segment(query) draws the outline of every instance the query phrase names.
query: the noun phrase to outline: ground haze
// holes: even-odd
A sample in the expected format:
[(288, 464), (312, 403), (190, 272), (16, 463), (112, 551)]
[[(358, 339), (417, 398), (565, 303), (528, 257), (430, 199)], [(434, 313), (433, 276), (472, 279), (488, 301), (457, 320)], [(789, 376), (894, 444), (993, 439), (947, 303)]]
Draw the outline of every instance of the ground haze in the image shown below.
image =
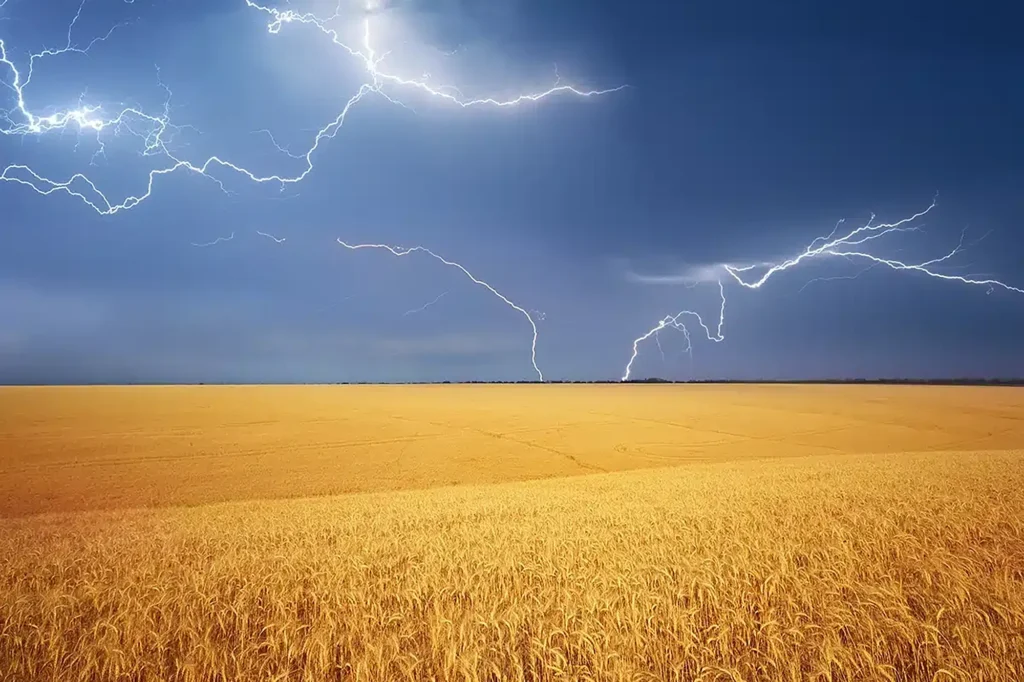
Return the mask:
[(844, 386), (607, 386), (209, 387), (0, 388), (0, 610), (0, 679), (27, 680), (1009, 680), (1024, 679), (1024, 392), (1013, 388)]

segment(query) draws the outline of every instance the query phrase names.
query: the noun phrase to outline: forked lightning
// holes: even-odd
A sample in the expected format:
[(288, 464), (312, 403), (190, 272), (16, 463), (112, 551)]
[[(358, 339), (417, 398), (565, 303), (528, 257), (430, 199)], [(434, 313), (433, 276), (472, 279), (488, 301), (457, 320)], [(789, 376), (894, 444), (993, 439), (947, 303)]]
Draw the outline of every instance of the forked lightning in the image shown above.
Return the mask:
[[(181, 129), (170, 120), (170, 89), (163, 85), (167, 96), (161, 114), (151, 114), (136, 108), (124, 108), (108, 116), (100, 105), (79, 103), (77, 107), (42, 115), (30, 105), (26, 92), (39, 61), (72, 52), (83, 54), (112, 35), (116, 27), (82, 47), (75, 46), (72, 34), (86, 4), (84, 0), (69, 26), (66, 46), (30, 54), (24, 75), (8, 52), (5, 42), (0, 39), (0, 65), (10, 73), (6, 83), (16, 95), (16, 107), (8, 114), (0, 131), (6, 135), (41, 135), (52, 132), (95, 133), (102, 152), (104, 133), (129, 134), (141, 140), (143, 155), (162, 159), (165, 163), (147, 173), (143, 191), (112, 200), (86, 173), (76, 173), (64, 179), (53, 179), (24, 164), (9, 164), (0, 174), (0, 180), (23, 185), (42, 195), (62, 193), (72, 196), (102, 215), (112, 215), (135, 207), (153, 194), (157, 179), (180, 170), (208, 177), (225, 189), (213, 172), (218, 169), (232, 171), (256, 183), (271, 183), (283, 186), (299, 183), (314, 170), (314, 157), (324, 143), (339, 133), (353, 107), (368, 95), (377, 95), (391, 103), (406, 106), (397, 98), (400, 91), (416, 93), (462, 109), (474, 107), (516, 107), (560, 94), (587, 98), (616, 92), (627, 86), (598, 89), (585, 89), (562, 83), (560, 77), (548, 89), (520, 94), (509, 99), (465, 98), (455, 86), (433, 86), (425, 78), (409, 78), (383, 68), (388, 52), (379, 53), (373, 44), (370, 17), (363, 18), (361, 46), (347, 44), (332, 23), (341, 18), (339, 11), (327, 18), (288, 9), (279, 9), (249, 0), (244, 0), (245, 7), (268, 16), (267, 30), (276, 36), (288, 23), (312, 27), (361, 67), (367, 78), (346, 101), (340, 112), (316, 132), (305, 152), (295, 153), (280, 146), (268, 130), (259, 130), (284, 157), (300, 164), (293, 172), (257, 172), (216, 155), (197, 162), (184, 158), (169, 147), (171, 133)], [(350, 245), (340, 242), (348, 248), (385, 248), (400, 256), (419, 250), (465, 273), (473, 282), (487, 289), (526, 318), (532, 329), (531, 362), (539, 378), (544, 378), (536, 362), (537, 328), (532, 315), (460, 265), (447, 260), (422, 247), (402, 250), (382, 245)], [(210, 246), (232, 239), (233, 235), (195, 246)], [(260, 235), (279, 243), (285, 240), (260, 231)]]
[[(662, 330), (669, 328), (679, 329), (684, 332), (688, 346), (690, 341), (689, 332), (680, 320), (685, 316), (691, 316), (699, 323), (710, 341), (719, 342), (724, 341), (725, 288), (722, 280), (732, 280), (747, 289), (759, 289), (775, 275), (813, 259), (828, 258), (841, 258), (869, 263), (870, 268), (884, 266), (893, 270), (915, 272), (938, 279), (967, 285), (988, 287), (989, 291), (999, 289), (1024, 295), (1024, 288), (1013, 286), (997, 279), (966, 276), (939, 271), (936, 267), (951, 260), (963, 250), (963, 236), (956, 247), (942, 256), (921, 262), (907, 262), (882, 256), (867, 250), (866, 245), (893, 233), (914, 232), (920, 229), (918, 221), (937, 207), (934, 200), (926, 209), (896, 222), (875, 224), (874, 216), (864, 225), (840, 234), (843, 221), (839, 222), (828, 236), (816, 238), (800, 253), (779, 263), (740, 266), (722, 263), (716, 269), (722, 274), (717, 283), (721, 296), (721, 308), (716, 332), (712, 333), (699, 314), (688, 310), (664, 318), (655, 326), (633, 341), (633, 352), (625, 368), (622, 381), (630, 380), (633, 365), (639, 353), (639, 345)], [(865, 270), (852, 277), (864, 275)]]
[(290, 172), (261, 173), (215, 155), (200, 161), (186, 160), (169, 148), (169, 135), (181, 127), (172, 124), (169, 112), (170, 89), (165, 87), (167, 100), (161, 113), (152, 114), (130, 106), (107, 116), (100, 105), (79, 102), (79, 106), (43, 115), (30, 106), (26, 92), (39, 61), (72, 52), (85, 54), (112, 35), (116, 27), (82, 47), (73, 45), (73, 31), (85, 5), (84, 0), (69, 27), (67, 45), (58, 49), (46, 49), (30, 55), (24, 75), (8, 52), (6, 43), (0, 38), (0, 65), (10, 72), (5, 84), (16, 94), (16, 107), (8, 113), (0, 132), (6, 135), (40, 135), (55, 131), (92, 132), (99, 136), (106, 132), (127, 133), (141, 140), (143, 155), (165, 159), (165, 164), (148, 172), (143, 192), (113, 200), (85, 173), (76, 173), (64, 179), (51, 178), (23, 164), (9, 164), (0, 174), (0, 180), (21, 184), (43, 195), (63, 193), (73, 196), (101, 214), (111, 215), (134, 207), (151, 196), (157, 178), (181, 170), (209, 177), (220, 183), (211, 172), (218, 168), (234, 172), (256, 183), (273, 183), (283, 186), (301, 182), (313, 171), (315, 156), (322, 144), (338, 134), (352, 108), (368, 95), (375, 94), (395, 104), (400, 104), (395, 91), (414, 91), (460, 108), (479, 107), (512, 107), (561, 94), (589, 97), (620, 91), (626, 86), (589, 90), (559, 83), (542, 91), (521, 94), (509, 99), (484, 98), (466, 99), (453, 86), (432, 86), (424, 79), (409, 78), (383, 69), (383, 63), (389, 53), (378, 53), (372, 42), (370, 17), (362, 22), (362, 44), (357, 48), (346, 43), (331, 25), (340, 15), (322, 18), (312, 14), (279, 9), (244, 0), (247, 8), (269, 15), (268, 32), (278, 34), (285, 25), (294, 23), (311, 26), (359, 64), (368, 79), (350, 96), (338, 114), (317, 131), (306, 151), (300, 154), (285, 151), (271, 138), (272, 144), (288, 158), (300, 161), (299, 168)]
[[(170, 113), (171, 90), (157, 77), (166, 95), (160, 112), (148, 112), (138, 107), (122, 107), (109, 111), (82, 95), (74, 108), (39, 106), (32, 101), (30, 85), (43, 65), (66, 55), (83, 55), (112, 38), (123, 23), (83, 43), (77, 43), (74, 34), (87, 2), (83, 0), (69, 24), (65, 43), (61, 47), (41, 49), (19, 60), (4, 39), (0, 37), (0, 82), (13, 93), (13, 106), (0, 115), (0, 136), (26, 137), (68, 132), (95, 135), (100, 155), (109, 136), (136, 141), (140, 155), (152, 159), (156, 166), (143, 175), (138, 190), (113, 199), (85, 171), (55, 179), (25, 164), (12, 163), (1, 169), (0, 180), (28, 187), (40, 195), (63, 194), (71, 196), (102, 215), (112, 215), (129, 210), (152, 196), (159, 178), (179, 171), (203, 175), (224, 190), (223, 179), (216, 171), (235, 173), (257, 184), (293, 185), (301, 182), (313, 172), (315, 155), (342, 130), (350, 110), (370, 94), (397, 105), (406, 106), (400, 98), (404, 93), (417, 94), (462, 109), (477, 107), (516, 107), (560, 94), (587, 98), (621, 91), (626, 85), (596, 90), (563, 84), (559, 77), (550, 88), (502, 99), (490, 97), (468, 98), (452, 85), (432, 85), (427, 77), (409, 78), (384, 67), (389, 53), (374, 46), (370, 17), (363, 17), (359, 44), (346, 43), (336, 26), (341, 12), (328, 17), (265, 5), (253, 0), (239, 0), (246, 8), (266, 16), (268, 33), (275, 35), (291, 24), (309, 27), (357, 64), (365, 79), (345, 101), (338, 114), (317, 130), (303, 152), (283, 149), (268, 130), (262, 130), (289, 168), (270, 172), (251, 169), (215, 154), (204, 159), (188, 159), (172, 145), (174, 135), (189, 126), (172, 123)], [(722, 263), (714, 267), (711, 281), (717, 284), (721, 301), (716, 324), (707, 325), (699, 313), (688, 309), (661, 319), (655, 326), (635, 339), (622, 379), (628, 381), (642, 344), (653, 336), (660, 349), (660, 332), (671, 329), (683, 332), (689, 350), (692, 346), (687, 320), (696, 321), (707, 339), (718, 344), (725, 339), (726, 283), (734, 282), (744, 289), (758, 290), (775, 275), (812, 260), (835, 258), (863, 262), (867, 270), (882, 268), (915, 273), (945, 281), (1023, 294), (1024, 289), (991, 277), (969, 276), (950, 272), (949, 261), (963, 250), (963, 242), (943, 256), (920, 262), (902, 261), (877, 252), (878, 240), (894, 233), (917, 231), (919, 220), (935, 208), (934, 201), (927, 209), (896, 222), (875, 224), (874, 219), (843, 234), (841, 221), (826, 237), (819, 237), (794, 256), (777, 263), (745, 265)], [(536, 360), (537, 326), (533, 315), (460, 265), (420, 246), (402, 248), (380, 244), (350, 244), (338, 239), (339, 244), (351, 250), (383, 249), (398, 257), (420, 252), (456, 269), (526, 318), (532, 330), (531, 364), (539, 379), (544, 379)], [(233, 239), (233, 235), (195, 246), (210, 246)], [(261, 231), (259, 235), (280, 244), (286, 240)]]

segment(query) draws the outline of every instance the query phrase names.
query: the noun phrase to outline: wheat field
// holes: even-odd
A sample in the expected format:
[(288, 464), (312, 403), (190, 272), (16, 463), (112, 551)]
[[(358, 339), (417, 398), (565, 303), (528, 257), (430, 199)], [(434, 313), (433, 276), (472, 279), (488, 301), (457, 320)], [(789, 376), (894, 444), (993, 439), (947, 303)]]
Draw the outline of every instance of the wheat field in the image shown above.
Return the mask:
[(0, 388), (0, 680), (994, 680), (1024, 680), (1024, 391), (1018, 389), (849, 386), (625, 386), (220, 387)]

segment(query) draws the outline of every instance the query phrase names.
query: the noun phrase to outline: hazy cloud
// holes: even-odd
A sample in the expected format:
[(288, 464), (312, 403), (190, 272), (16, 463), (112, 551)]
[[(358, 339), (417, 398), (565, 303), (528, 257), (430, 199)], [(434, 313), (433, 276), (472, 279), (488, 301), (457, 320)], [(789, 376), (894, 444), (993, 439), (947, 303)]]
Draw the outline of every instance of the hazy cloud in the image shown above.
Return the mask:
[(690, 265), (681, 267), (673, 272), (656, 274), (639, 273), (631, 269), (626, 269), (625, 276), (628, 282), (647, 285), (667, 285), (671, 286), (682, 285), (692, 286), (700, 283), (715, 282), (720, 280), (727, 274), (721, 264), (712, 265)]

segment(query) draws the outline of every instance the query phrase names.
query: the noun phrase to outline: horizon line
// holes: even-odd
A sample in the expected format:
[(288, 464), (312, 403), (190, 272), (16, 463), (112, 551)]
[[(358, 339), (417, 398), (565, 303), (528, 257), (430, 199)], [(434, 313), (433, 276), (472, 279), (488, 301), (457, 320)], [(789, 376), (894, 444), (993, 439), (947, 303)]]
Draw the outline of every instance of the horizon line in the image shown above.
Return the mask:
[(670, 384), (702, 384), (787, 385), (818, 384), (833, 385), (921, 385), (972, 386), (1003, 386), (1024, 387), (1024, 377), (992, 378), (970, 377), (918, 378), (860, 378), (790, 379), (682, 379), (678, 380), (652, 377), (643, 379), (632, 379), (624, 381), (616, 379), (578, 380), (563, 379), (539, 380), (452, 380), (426, 381), (334, 381), (312, 382), (280, 381), (250, 382), (228, 381), (172, 381), (41, 383), (0, 383), (0, 388), (63, 387), (97, 387), (224, 386), (247, 387), (270, 386), (348, 386), (477, 385), (542, 385)]

